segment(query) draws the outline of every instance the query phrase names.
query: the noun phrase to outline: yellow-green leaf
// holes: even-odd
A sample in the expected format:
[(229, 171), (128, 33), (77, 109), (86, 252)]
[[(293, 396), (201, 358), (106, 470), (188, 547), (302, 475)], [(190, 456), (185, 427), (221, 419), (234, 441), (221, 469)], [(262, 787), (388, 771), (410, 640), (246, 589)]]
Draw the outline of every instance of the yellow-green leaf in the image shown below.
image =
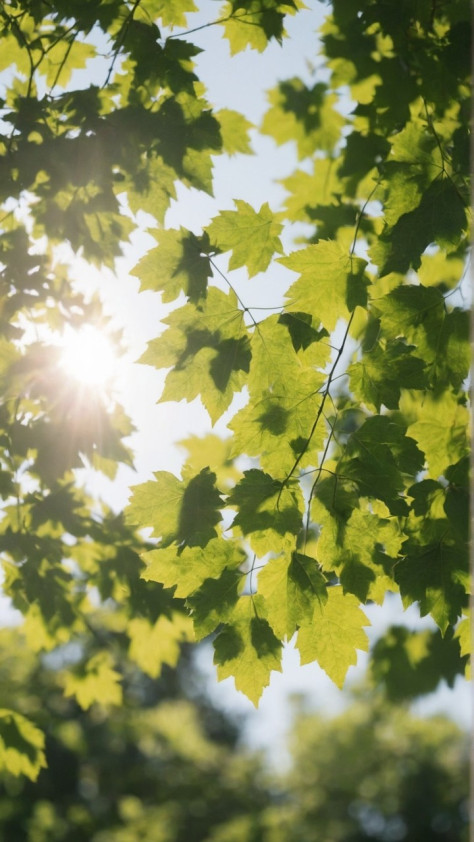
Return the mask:
[(300, 274), (299, 279), (288, 289), (286, 309), (290, 311), (301, 311), (313, 313), (329, 331), (333, 330), (339, 318), (346, 319), (358, 304), (364, 306), (367, 300), (366, 289), (368, 281), (364, 276), (365, 260), (352, 256), (337, 243), (330, 241), (321, 241), (278, 260), (286, 267)]
[(245, 694), (257, 706), (264, 688), (269, 684), (271, 670), (281, 671), (281, 643), (275, 636), (266, 619), (260, 616), (258, 597), (242, 596), (237, 603), (232, 619), (232, 623), (226, 624), (214, 641), (214, 662), (217, 666), (218, 679), (222, 680), (230, 676), (234, 677), (236, 688)]
[(349, 593), (344, 595), (340, 586), (328, 588), (328, 602), (323, 606), (319, 601), (315, 605), (312, 625), (306, 625), (298, 631), (297, 644), (301, 658), (301, 665), (317, 661), (338, 687), (342, 688), (348, 668), (357, 662), (356, 650), (368, 651), (368, 638), (362, 627), (370, 625), (370, 622), (359, 606), (359, 601)]
[(33, 723), (24, 716), (14, 711), (6, 709), (0, 709), (0, 771), (4, 770), (15, 776), (24, 775), (32, 780), (36, 780), (41, 769), (47, 766), (44, 749), (45, 745), (45, 735)]
[(120, 683), (121, 677), (119, 673), (113, 669), (111, 656), (106, 652), (100, 652), (88, 661), (83, 671), (74, 673), (70, 672), (64, 675), (64, 692), (66, 696), (74, 696), (81, 708), (88, 709), (94, 702), (103, 705), (120, 705), (122, 701), (122, 689)]
[(246, 201), (235, 199), (234, 203), (237, 209), (233, 211), (223, 211), (211, 221), (210, 225), (206, 229), (211, 243), (223, 252), (233, 251), (228, 265), (231, 270), (246, 266), (250, 277), (267, 269), (276, 251), (281, 254), (283, 250), (279, 236), (282, 227), (280, 223), (276, 221), (268, 203), (264, 203), (257, 213)]

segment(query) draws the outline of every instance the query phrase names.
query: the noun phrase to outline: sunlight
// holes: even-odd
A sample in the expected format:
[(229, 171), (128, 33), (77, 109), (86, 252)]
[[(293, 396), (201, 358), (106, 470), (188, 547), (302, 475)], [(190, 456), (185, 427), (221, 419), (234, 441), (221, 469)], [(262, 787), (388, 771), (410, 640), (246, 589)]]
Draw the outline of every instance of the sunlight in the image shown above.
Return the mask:
[(66, 330), (61, 340), (61, 364), (68, 374), (84, 385), (98, 387), (106, 385), (116, 373), (117, 363), (117, 356), (112, 344), (105, 334), (95, 327), (88, 326), (76, 331), (71, 329)]

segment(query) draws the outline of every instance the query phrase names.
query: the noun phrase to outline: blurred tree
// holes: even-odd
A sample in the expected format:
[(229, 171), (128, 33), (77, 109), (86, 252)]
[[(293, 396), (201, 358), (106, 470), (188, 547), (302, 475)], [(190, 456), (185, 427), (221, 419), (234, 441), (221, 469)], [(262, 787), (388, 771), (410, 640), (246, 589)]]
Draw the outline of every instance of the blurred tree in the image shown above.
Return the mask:
[(35, 720), (45, 733), (48, 767), (42, 770), (35, 783), (3, 773), (0, 786), (0, 839), (4, 842), (155, 842), (192, 842), (207, 839), (213, 827), (242, 818), (258, 827), (260, 813), (266, 809), (271, 798), (261, 761), (244, 754), (236, 748), (238, 728), (197, 693), (187, 698), (182, 686), (189, 688), (194, 667), (185, 655), (178, 672), (167, 669), (161, 678), (153, 680), (123, 661), (123, 704), (110, 707), (95, 703), (85, 712), (74, 699), (63, 697), (64, 672), (81, 655), (74, 647), (69, 647), (38, 660), (25, 646), (17, 629), (1, 633), (0, 686), (5, 689), (5, 702), (15, 706), (20, 713)]
[(151, 679), (132, 666), (124, 664), (124, 697), (122, 706), (105, 707), (95, 702), (86, 712), (72, 699), (64, 697), (62, 685), (64, 671), (80, 654), (69, 646), (38, 661), (25, 646), (17, 629), (0, 633), (0, 680), (7, 704), (16, 704), (21, 714), (36, 720), (45, 733), (48, 764), (35, 783), (3, 773), (0, 783), (0, 842), (230, 842), (452, 842), (467, 841), (467, 738), (453, 723), (441, 717), (421, 720), (400, 707), (391, 707), (366, 691), (341, 715), (333, 719), (295, 709), (296, 719), (290, 742), (290, 767), (285, 773), (277, 762), (271, 772), (262, 759), (238, 747), (239, 728), (196, 691), (196, 676), (188, 649), (177, 670), (166, 668), (161, 678)]
[(468, 840), (468, 797), (469, 757), (467, 735), (445, 717), (417, 718), (402, 706), (393, 706), (365, 692), (344, 712), (331, 720), (317, 715), (298, 715), (292, 739), (292, 769), (287, 781), (291, 800), (295, 806), (290, 838), (307, 842), (337, 841), (344, 842), (460, 842)]

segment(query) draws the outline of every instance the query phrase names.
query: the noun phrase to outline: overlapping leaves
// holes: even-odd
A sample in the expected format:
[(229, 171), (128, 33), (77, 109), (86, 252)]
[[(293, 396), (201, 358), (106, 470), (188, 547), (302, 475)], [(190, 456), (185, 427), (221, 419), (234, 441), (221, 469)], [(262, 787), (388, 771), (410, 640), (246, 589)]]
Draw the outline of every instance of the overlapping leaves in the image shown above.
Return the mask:
[[(5, 590), (25, 617), (26, 638), (36, 650), (51, 649), (86, 633), (87, 623), (102, 623), (86, 601), (91, 591), (114, 603), (130, 656), (154, 677), (163, 663), (175, 663), (182, 640), (214, 633), (219, 678), (230, 676), (255, 703), (280, 663), (281, 640), (294, 638), (303, 662), (317, 661), (339, 686), (367, 642), (360, 604), (399, 589), (404, 602), (432, 615), (463, 668), (467, 602), (467, 428), (468, 319), (462, 290), (468, 238), (468, 137), (469, 91), (469, 4), (353, 3), (337, 0), (323, 29), (324, 79), (280, 81), (260, 128), (278, 144), (292, 143), (303, 164), (285, 179), (285, 220), (306, 223), (304, 246), (289, 251), (281, 216), (265, 202), (258, 210), (241, 198), (192, 231), (162, 227), (178, 183), (211, 194), (214, 155), (249, 153), (248, 120), (227, 108), (213, 113), (193, 63), (201, 48), (177, 32), (196, 8), (191, 0), (67, 4), (5, 2), (0, 13), (2, 66), (12, 70), (2, 102), (0, 180), (5, 212), (0, 235), (4, 304), (0, 319), (0, 375), (5, 388), (0, 413), (0, 490), (5, 501), (0, 540), (5, 559)], [(169, 370), (161, 401), (201, 401), (214, 425), (228, 413), (229, 445), (215, 447), (215, 437), (193, 444), (181, 478), (163, 471), (134, 490), (129, 516), (135, 526), (152, 528), (152, 543), (144, 546), (126, 525), (74, 488), (73, 471), (85, 459), (112, 475), (117, 462), (131, 459), (122, 439), (131, 432), (121, 409), (88, 405), (79, 430), (71, 388), (60, 395), (51, 378), (53, 355), (24, 346), (25, 323), (74, 324), (91, 318), (92, 308), (72, 287), (52, 248), (64, 240), (91, 262), (113, 267), (141, 209), (155, 218), (155, 245), (133, 270), (142, 286), (177, 304), (141, 362)], [(216, 20), (233, 53), (284, 39), (284, 18), (303, 4), (273, 0), (241, 0), (223, 5)], [(63, 682), (83, 706), (120, 699), (120, 678), (109, 655), (99, 646)], [(31, 763), (11, 755), (19, 770), (34, 776), (41, 764), (41, 746), (31, 730)], [(284, 307), (271, 286), (275, 260), (289, 272)], [(270, 315), (252, 309), (250, 293), (263, 274)], [(85, 67), (103, 76), (93, 86), (74, 88), (75, 71)], [(27, 210), (28, 226), (9, 211), (20, 199)], [(25, 735), (25, 726), (8, 711), (8, 723)], [(97, 63), (99, 31), (107, 69)], [(385, 651), (409, 646), (398, 635)], [(38, 237), (46, 238), (45, 254), (38, 254)]]

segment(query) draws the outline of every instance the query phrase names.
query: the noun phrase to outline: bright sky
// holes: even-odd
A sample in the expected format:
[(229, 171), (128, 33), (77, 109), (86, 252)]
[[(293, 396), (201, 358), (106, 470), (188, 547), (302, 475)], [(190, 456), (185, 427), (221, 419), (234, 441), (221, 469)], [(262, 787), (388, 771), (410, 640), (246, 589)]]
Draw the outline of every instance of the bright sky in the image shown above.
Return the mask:
[[(147, 234), (139, 232), (119, 265), (118, 276), (105, 272), (99, 274), (76, 263), (75, 274), (92, 288), (99, 283), (108, 310), (125, 329), (126, 342), (130, 345), (129, 363), (117, 374), (117, 386), (122, 400), (139, 430), (133, 439), (137, 470), (135, 474), (123, 469), (114, 485), (97, 475), (91, 480), (94, 490), (103, 494), (111, 504), (122, 507), (127, 499), (129, 485), (147, 480), (155, 469), (179, 472), (182, 454), (173, 443), (192, 434), (203, 434), (209, 430), (209, 419), (196, 400), (193, 404), (155, 404), (163, 386), (164, 374), (147, 367), (131, 365), (131, 361), (143, 351), (147, 340), (155, 336), (167, 309), (161, 305), (159, 295), (147, 292), (137, 295), (138, 281), (127, 274), (141, 255), (153, 242)], [(197, 58), (198, 74), (206, 82), (210, 102), (217, 107), (236, 108), (257, 125), (266, 105), (265, 91), (282, 79), (295, 75), (307, 79), (311, 77), (310, 63), (317, 65), (317, 30), (328, 9), (316, 2), (288, 22), (289, 38), (282, 48), (273, 43), (263, 55), (249, 50), (231, 59), (219, 27), (205, 28), (189, 37), (205, 51)], [(269, 138), (253, 138), (256, 155), (216, 161), (215, 180), (215, 200), (193, 191), (182, 190), (167, 215), (166, 224), (171, 227), (183, 226), (198, 231), (222, 208), (232, 208), (232, 198), (243, 198), (257, 208), (266, 200), (276, 209), (284, 192), (275, 181), (288, 175), (296, 165), (295, 153), (290, 145), (277, 149)], [(289, 710), (288, 693), (306, 693), (317, 708), (337, 713), (347, 700), (316, 665), (300, 667), (297, 654), (291, 649), (285, 654), (283, 675), (274, 674), (270, 688), (265, 691), (259, 710), (256, 714), (251, 703), (234, 690), (232, 678), (217, 686), (210, 648), (199, 651), (198, 658), (204, 673), (209, 676), (209, 689), (217, 702), (236, 711), (249, 713), (247, 733), (252, 744), (268, 744), (283, 735), (288, 723)], [(287, 271), (278, 266), (265, 281), (248, 281), (244, 272), (237, 276), (238, 289), (247, 305), (275, 304), (288, 283)], [(445, 688), (417, 703), (417, 710), (427, 712), (446, 710), (467, 726), (470, 718), (470, 697), (467, 683), (459, 679), (454, 692)], [(404, 622), (414, 627), (417, 622), (416, 610), (412, 608), (402, 619), (399, 599), (393, 597), (382, 608), (370, 607), (367, 612), (373, 624), (371, 635), (378, 636), (387, 624)], [(350, 669), (350, 681), (359, 680), (367, 658), (360, 656), (358, 669)], [(190, 16), (190, 24), (196, 27), (207, 20), (202, 14)]]

